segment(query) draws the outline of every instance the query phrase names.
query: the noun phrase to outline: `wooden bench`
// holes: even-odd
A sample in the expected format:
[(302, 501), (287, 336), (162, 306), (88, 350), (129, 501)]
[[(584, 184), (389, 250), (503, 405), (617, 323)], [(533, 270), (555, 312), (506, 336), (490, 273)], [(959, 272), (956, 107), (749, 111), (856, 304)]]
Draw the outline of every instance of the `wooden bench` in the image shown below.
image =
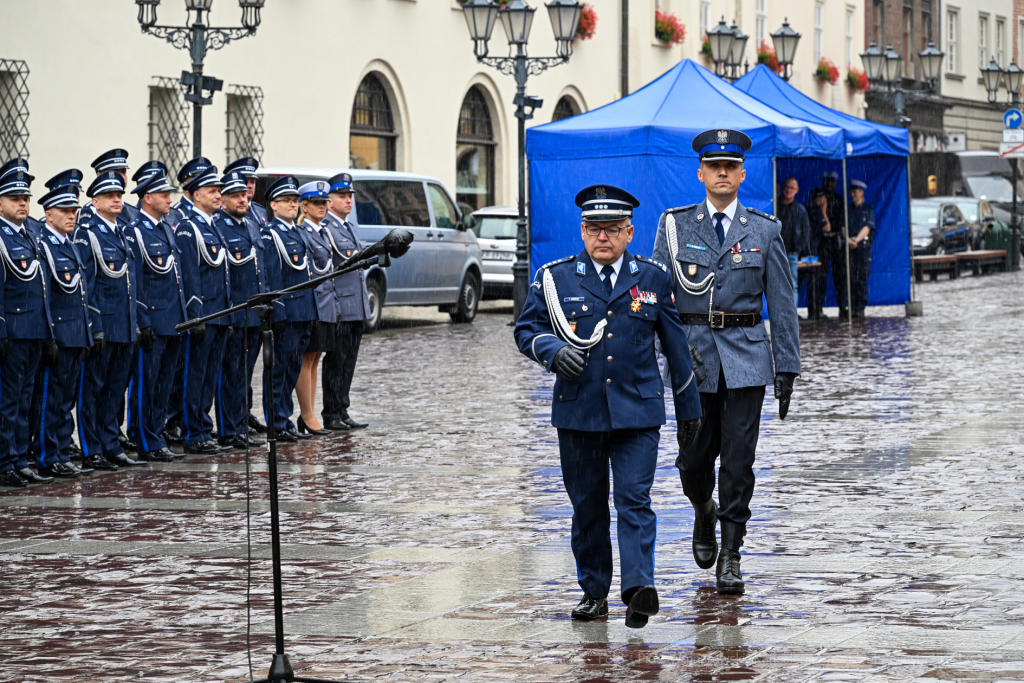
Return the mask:
[(958, 254), (944, 254), (942, 255), (930, 255), (913, 257), (913, 262), (915, 278), (916, 282), (921, 282), (925, 273), (929, 275), (930, 280), (936, 280), (940, 273), (948, 273), (951, 280), (959, 276), (960, 269), (959, 265), (960, 263)]
[(987, 274), (993, 270), (1006, 272), (1006, 250), (979, 250), (981, 251), (963, 252), (957, 254), (961, 271), (969, 268), (975, 276)]

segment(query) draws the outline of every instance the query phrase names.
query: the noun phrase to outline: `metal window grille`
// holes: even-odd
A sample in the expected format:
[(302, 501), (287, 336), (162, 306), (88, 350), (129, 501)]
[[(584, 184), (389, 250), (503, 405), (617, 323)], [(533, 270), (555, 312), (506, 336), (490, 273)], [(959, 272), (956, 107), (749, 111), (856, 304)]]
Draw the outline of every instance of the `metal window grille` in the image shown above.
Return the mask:
[(460, 140), (493, 143), (493, 133), (490, 112), (485, 99), (478, 87), (474, 86), (467, 93), (464, 99), (460, 114), (457, 137)]
[(394, 135), (394, 122), (389, 99), (386, 91), (378, 77), (373, 74), (367, 74), (361, 83), (357, 91), (353, 108), (351, 120), (351, 127), (354, 133), (376, 135), (387, 134)]
[(262, 88), (254, 86), (232, 85), (232, 92), (227, 94), (226, 164), (245, 156), (251, 156), (261, 160), (263, 152), (263, 138), (264, 130), (262, 125), (263, 113), (262, 107), (263, 93)]
[(29, 92), (27, 84), (29, 70), (25, 61), (0, 59), (0, 155), (5, 159), (19, 156), (28, 158), (28, 118), (29, 112), (27, 104)]
[(562, 96), (557, 102), (553, 112), (552, 121), (557, 121), (575, 116), (579, 113), (571, 98), (567, 96)]
[(157, 83), (149, 88), (149, 160), (162, 160), (171, 170), (181, 168), (190, 158), (191, 147), (189, 117), (189, 108), (184, 99), (185, 89), (177, 79), (165, 77), (154, 77)]

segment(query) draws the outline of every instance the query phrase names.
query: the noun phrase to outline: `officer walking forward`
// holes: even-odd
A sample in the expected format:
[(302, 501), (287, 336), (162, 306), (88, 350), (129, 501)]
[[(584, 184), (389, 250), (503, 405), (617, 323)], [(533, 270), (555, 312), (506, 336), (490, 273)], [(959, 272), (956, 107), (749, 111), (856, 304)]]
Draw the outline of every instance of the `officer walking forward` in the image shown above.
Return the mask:
[[(688, 338), (702, 358), (705, 377), (699, 387), (704, 424), (696, 444), (682, 451), (677, 461), (684, 492), (695, 509), (693, 553), (699, 567), (711, 568), (719, 551), (715, 535), (717, 518), (722, 520), (722, 551), (716, 569), (719, 594), (744, 593), (739, 550), (742, 544), (754, 485), (753, 466), (765, 385), (774, 383), (782, 419), (786, 414), (799, 364), (798, 321), (788, 260), (778, 219), (738, 203), (738, 188), (745, 178), (744, 157), (752, 144), (744, 133), (728, 130), (710, 130), (696, 136), (692, 145), (701, 160), (697, 178), (706, 186), (707, 199), (699, 204), (668, 210), (661, 216), (653, 255), (671, 265), (675, 281), (676, 304)], [(761, 319), (762, 295), (766, 296), (772, 331), (771, 343)], [(712, 497), (715, 486), (715, 460), (719, 457), (719, 508)]]
[(654, 479), (661, 425), (665, 424), (664, 383), (660, 377), (654, 344), (657, 335), (671, 364), (673, 396), (681, 449), (692, 444), (700, 428), (700, 405), (685, 333), (672, 300), (672, 281), (664, 265), (626, 250), (633, 236), (632, 211), (640, 203), (626, 191), (604, 184), (583, 189), (575, 198), (582, 211), (581, 235), (586, 248), (578, 254), (548, 264), (538, 270), (514, 332), (519, 351), (558, 376), (553, 390), (552, 425), (557, 428), (564, 485), (573, 505), (572, 544), (584, 597), (572, 612), (573, 619), (589, 620), (608, 615), (607, 597), (613, 573), (609, 504), (609, 463), (613, 476), (621, 568), (621, 598), (627, 606), (625, 625), (640, 629), (660, 608), (654, 585), (654, 547), (657, 519), (651, 508), (650, 490)]

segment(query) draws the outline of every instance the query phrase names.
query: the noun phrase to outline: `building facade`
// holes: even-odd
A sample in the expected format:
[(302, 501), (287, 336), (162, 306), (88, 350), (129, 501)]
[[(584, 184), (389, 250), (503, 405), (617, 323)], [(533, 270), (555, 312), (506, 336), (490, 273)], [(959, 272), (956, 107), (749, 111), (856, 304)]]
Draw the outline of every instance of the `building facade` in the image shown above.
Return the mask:
[[(203, 153), (219, 165), (244, 154), (256, 154), (266, 166), (378, 168), (417, 172), (441, 178), (465, 209), (515, 202), (517, 190), (515, 88), (513, 79), (475, 61), (459, 0), (267, 0), (258, 33), (207, 54), (205, 74), (224, 80), (224, 87), (203, 110)], [(178, 81), (181, 71), (191, 69), (188, 53), (140, 31), (134, 2), (81, 2), (77, 0), (0, 0), (8, 29), (0, 56), (0, 156), (28, 155), (38, 183), (69, 166), (85, 169), (98, 154), (113, 147), (127, 148), (133, 168), (150, 158), (162, 158), (174, 171), (192, 155), (192, 110)], [(815, 100), (855, 115), (863, 115), (863, 99), (845, 84), (846, 71), (864, 45), (863, 0), (590, 0), (599, 18), (593, 38), (576, 41), (571, 61), (529, 78), (528, 93), (545, 101), (528, 125), (537, 125), (602, 106), (656, 78), (684, 57), (702, 60), (701, 35), (722, 16), (750, 36), (745, 57), (754, 66), (757, 46), (786, 19), (802, 34), (791, 82)], [(528, 49), (532, 56), (554, 55), (555, 45), (545, 9), (539, 0)], [(682, 45), (667, 45), (655, 36), (656, 12), (673, 14), (687, 27)], [(218, 0), (209, 16), (213, 26), (237, 26), (242, 12), (232, 0)], [(164, 0), (158, 7), (159, 25), (186, 24), (185, 2)], [(837, 85), (821, 84), (812, 76), (821, 56), (839, 65), (841, 76)], [(490, 55), (506, 56), (509, 49), (499, 24), (490, 43)]]

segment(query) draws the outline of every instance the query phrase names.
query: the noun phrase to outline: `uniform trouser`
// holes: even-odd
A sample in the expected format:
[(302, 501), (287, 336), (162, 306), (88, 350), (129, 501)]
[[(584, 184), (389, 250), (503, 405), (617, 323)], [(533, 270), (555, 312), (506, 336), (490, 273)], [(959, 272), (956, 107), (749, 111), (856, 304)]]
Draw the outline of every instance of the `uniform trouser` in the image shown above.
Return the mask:
[(183, 415), (182, 410), (184, 391), (184, 381), (185, 377), (184, 368), (185, 356), (188, 346), (183, 340), (179, 347), (179, 354), (173, 374), (173, 384), (170, 391), (167, 410), (166, 428), (180, 427), (184, 435)]
[[(275, 334), (274, 343), (274, 363), (272, 384), (275, 413), (273, 418), (276, 431), (284, 430), (295, 427), (290, 420), (294, 408), (293, 393), (301, 368), (303, 354), (310, 340), (310, 322), (287, 322), (283, 333), (279, 339)], [(265, 400), (265, 411), (268, 404)]]
[(818, 254), (819, 260), (822, 264), (817, 273), (818, 280), (815, 294), (816, 298), (814, 312), (819, 314), (822, 309), (825, 295), (828, 273), (831, 269), (833, 282), (837, 297), (838, 305), (841, 310), (845, 310), (847, 305), (846, 289), (845, 244), (841, 237), (820, 237), (818, 247)]
[(850, 251), (851, 267), (851, 305), (854, 313), (862, 313), (867, 305), (868, 289), (868, 278), (870, 274), (872, 257), (870, 244), (862, 243), (857, 248)]
[(660, 427), (644, 429), (592, 432), (558, 429), (561, 466), (564, 484), (573, 507), (571, 543), (577, 565), (579, 585), (592, 597), (602, 599), (607, 597), (611, 584), (613, 570), (609, 505), (609, 463), (614, 481), (614, 502), (617, 514), (617, 531), (621, 569), (621, 591), (654, 583), (654, 545), (656, 537), (656, 516), (651, 507), (650, 491), (655, 476)]
[(183, 419), (183, 431), (186, 444), (191, 445), (211, 440), (213, 424), (210, 415), (213, 404), (230, 329), (228, 325), (207, 325), (206, 333), (198, 343), (190, 333), (185, 355), (184, 369), (183, 402), (181, 408)]
[(75, 428), (70, 412), (77, 399), (84, 348), (59, 348), (57, 362), (51, 367), (40, 366), (37, 372), (36, 390), (34, 394), (30, 422), (36, 433), (32, 450), (33, 457), (38, 467), (49, 467), (58, 462), (70, 462), (67, 451)]
[(252, 376), (260, 348), (260, 327), (235, 328), (234, 334), (227, 341), (223, 364), (217, 382), (217, 427), (220, 437), (243, 435), (248, 433), (247, 419)]
[(85, 458), (99, 453), (107, 458), (124, 452), (117, 438), (121, 422), (118, 416), (118, 409), (126, 390), (133, 368), (132, 360), (135, 356), (135, 343), (117, 343), (108, 341), (101, 352), (93, 350), (83, 363), (79, 387), (77, 408), (79, 440)]
[(39, 365), (44, 340), (11, 339), (7, 360), (0, 367), (0, 472), (27, 467), (30, 441), (30, 423), (29, 419), (37, 369)]
[[(126, 410), (130, 401), (131, 385), (130, 379), (127, 392), (122, 393), (117, 413), (118, 425), (126, 424), (126, 433), (131, 436), (130, 428), (131, 422), (126, 419)], [(137, 363), (138, 346), (134, 345), (132, 350), (131, 367), (135, 367)]]
[(167, 447), (163, 432), (166, 425), (172, 382), (178, 364), (179, 352), (183, 339), (177, 335), (171, 336), (156, 336), (152, 350), (146, 351), (140, 348), (136, 365), (134, 369), (131, 414), (134, 418), (139, 452), (152, 452)]
[(363, 321), (339, 321), (336, 328), (335, 347), (324, 355), (322, 362), (322, 374), (323, 404), (322, 417), (325, 423), (334, 420), (347, 418), (350, 404), (350, 391), (363, 331)]
[(693, 447), (680, 453), (675, 465), (681, 470), (684, 493), (695, 506), (704, 503), (712, 496), (715, 485), (715, 461), (720, 457), (718, 482), (719, 494), (718, 519), (744, 525), (751, 516), (749, 505), (753, 492), (755, 480), (753, 469), (762, 406), (765, 394), (765, 386), (758, 386), (727, 389), (724, 373), (720, 371), (717, 393), (699, 393), (703, 415), (701, 431)]

